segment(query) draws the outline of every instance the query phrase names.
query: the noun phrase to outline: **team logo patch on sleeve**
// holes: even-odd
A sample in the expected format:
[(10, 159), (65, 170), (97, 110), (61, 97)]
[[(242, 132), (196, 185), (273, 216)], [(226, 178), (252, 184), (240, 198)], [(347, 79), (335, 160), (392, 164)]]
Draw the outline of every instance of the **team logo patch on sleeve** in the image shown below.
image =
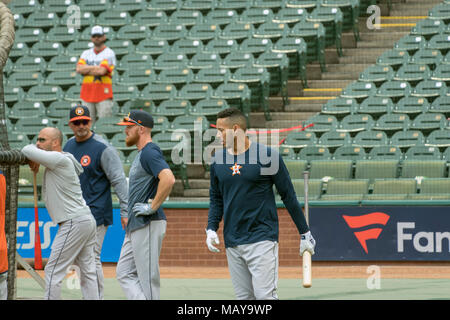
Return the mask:
[(235, 162), (234, 166), (230, 167), (230, 168), (232, 171), (232, 176), (236, 175), (234, 174), (239, 174), (240, 176), (241, 172), (240, 174), (240, 169), (243, 167), (239, 165), (236, 163)]
[(80, 159), (81, 166), (82, 165), (84, 167), (88, 166), (91, 162), (91, 158), (87, 155), (86, 155), (84, 156)]

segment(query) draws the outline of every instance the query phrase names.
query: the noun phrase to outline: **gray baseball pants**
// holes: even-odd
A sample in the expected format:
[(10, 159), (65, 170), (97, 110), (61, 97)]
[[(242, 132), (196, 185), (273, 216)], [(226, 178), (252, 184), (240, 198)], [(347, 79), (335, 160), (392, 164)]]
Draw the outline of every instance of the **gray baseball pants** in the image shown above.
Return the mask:
[(147, 225), (139, 229), (126, 233), (120, 255), (116, 270), (117, 279), (123, 290), (128, 300), (160, 300), (160, 282), (159, 259), (163, 239), (165, 235), (167, 222), (164, 220), (158, 220), (152, 221)]
[(95, 103), (82, 101), (82, 103), (88, 107), (91, 119), (93, 124), (98, 116), (98, 118), (111, 117), (112, 115), (113, 101), (112, 99), (108, 99)]
[(236, 299), (241, 300), (278, 300), (277, 292), (278, 272), (278, 243), (273, 241), (262, 241), (257, 243), (240, 245), (235, 247), (230, 247), (226, 249), (227, 259), (231, 278), (235, 293)]
[(83, 298), (87, 300), (95, 300), (99, 299), (94, 248), (96, 241), (96, 222), (92, 215), (84, 215), (64, 222), (59, 224), (59, 228), (52, 245), (51, 253), (45, 268), (45, 278), (46, 286), (44, 299), (49, 300), (61, 299), (61, 286), (69, 268), (73, 264), (78, 266), (80, 270), (80, 285)]
[(7, 271), (5, 272), (0, 274), (0, 300), (7, 300), (7, 276), (8, 272)]
[(102, 265), (101, 260), (101, 255), (102, 247), (104, 240), (104, 239), (108, 226), (102, 225), (96, 227), (96, 243), (94, 249), (95, 255), (95, 259), (97, 276), (99, 295), (99, 299), (102, 300), (104, 299), (104, 277)]

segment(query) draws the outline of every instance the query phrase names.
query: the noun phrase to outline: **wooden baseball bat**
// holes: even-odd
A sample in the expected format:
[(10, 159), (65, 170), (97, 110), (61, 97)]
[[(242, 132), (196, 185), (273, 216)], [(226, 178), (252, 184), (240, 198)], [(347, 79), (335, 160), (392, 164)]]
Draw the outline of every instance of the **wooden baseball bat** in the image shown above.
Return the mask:
[(35, 220), (35, 247), (34, 245), (35, 261), (34, 266), (36, 270), (41, 270), (43, 269), (42, 262), (42, 258), (41, 245), (39, 227), (38, 205), (37, 186), (37, 173), (33, 171), (33, 184), (34, 198)]
[[(311, 253), (308, 251), (304, 251), (303, 256), (302, 254), (303, 276), (303, 287), (308, 288), (310, 288), (312, 284), (312, 268)], [(309, 213), (308, 192), (308, 187), (309, 173), (308, 171), (304, 171), (304, 212), (306, 221), (309, 226)]]

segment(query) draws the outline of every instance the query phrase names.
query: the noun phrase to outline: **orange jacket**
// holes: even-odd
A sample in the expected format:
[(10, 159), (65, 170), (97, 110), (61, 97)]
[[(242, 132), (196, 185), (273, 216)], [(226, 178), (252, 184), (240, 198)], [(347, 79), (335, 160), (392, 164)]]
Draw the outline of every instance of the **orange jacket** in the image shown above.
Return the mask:
[(5, 213), (6, 191), (6, 181), (4, 175), (0, 170), (0, 273), (5, 273), (8, 269), (8, 265), (7, 246), (5, 232)]

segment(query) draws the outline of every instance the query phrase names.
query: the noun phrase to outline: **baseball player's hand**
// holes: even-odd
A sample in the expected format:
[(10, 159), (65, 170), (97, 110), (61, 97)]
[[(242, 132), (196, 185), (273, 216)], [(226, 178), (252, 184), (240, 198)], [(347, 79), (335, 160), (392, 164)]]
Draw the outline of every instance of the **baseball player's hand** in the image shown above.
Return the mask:
[(312, 235), (310, 231), (306, 232), (308, 233), (301, 234), (300, 251), (300, 252), (301, 257), (305, 251), (309, 251), (311, 254), (312, 255), (314, 254), (314, 250), (316, 243), (316, 242)]
[(122, 218), (121, 219), (121, 223), (123, 230), (126, 230), (128, 221), (128, 218), (124, 218), (126, 217)]
[(34, 172), (38, 173), (40, 165), (39, 163), (29, 160), (28, 159), (28, 164), (32, 172)]
[(213, 244), (217, 245), (219, 244), (219, 240), (218, 236), (216, 232), (210, 229), (206, 230), (207, 237), (206, 242), (208, 249), (212, 252), (219, 252), (220, 250), (216, 248)]
[(156, 210), (152, 209), (151, 204), (147, 203), (137, 203), (133, 206), (132, 210), (136, 217), (141, 216), (147, 216), (156, 213)]

